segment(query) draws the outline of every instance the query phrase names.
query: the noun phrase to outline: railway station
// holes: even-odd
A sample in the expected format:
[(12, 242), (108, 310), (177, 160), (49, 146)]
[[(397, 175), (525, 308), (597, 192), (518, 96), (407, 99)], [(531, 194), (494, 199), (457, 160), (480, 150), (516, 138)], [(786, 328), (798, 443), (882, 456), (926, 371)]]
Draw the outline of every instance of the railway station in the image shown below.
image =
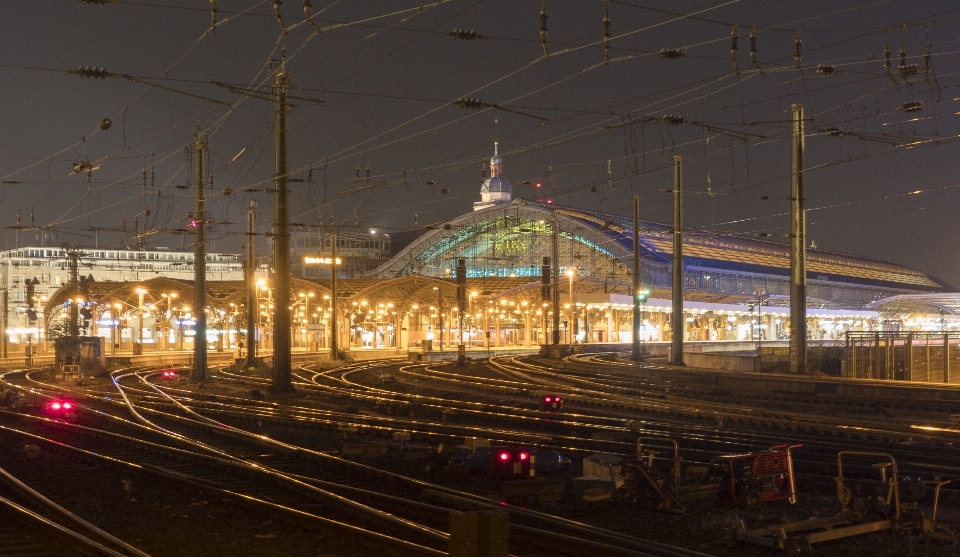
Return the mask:
[(158, 2), (99, 0), (64, 3), (0, 1), (4, 56), (0, 166), (0, 557), (960, 557), (960, 231), (957, 227), (959, 8), (956, 1), (874, 2), (470, 0)]
[[(534, 347), (548, 343), (552, 335), (552, 305), (541, 294), (543, 260), (557, 253), (562, 344), (630, 344), (633, 334), (631, 290), (632, 218), (514, 198), (501, 155), (495, 153), (473, 211), (391, 241), (393, 256), (373, 269), (360, 258), (354, 271), (346, 271), (337, 296), (339, 345), (349, 350), (449, 351), (461, 344), (469, 350)], [(683, 233), (684, 342), (720, 342), (784, 344), (789, 337), (789, 249), (783, 244), (689, 229)], [(960, 293), (935, 277), (893, 263), (811, 249), (807, 251), (808, 277), (807, 315), (809, 340), (843, 342), (848, 332), (960, 330)], [(112, 352), (192, 349), (194, 340), (193, 286), (180, 276), (139, 281), (92, 281), (79, 292), (67, 283), (44, 297), (36, 327), (8, 327), (8, 341), (46, 348), (44, 328), (68, 316), (77, 299), (85, 312), (84, 328), (89, 335), (104, 337)], [(668, 224), (640, 221), (641, 285), (650, 292), (641, 307), (640, 339), (651, 344), (671, 341), (672, 233)], [(315, 351), (329, 349), (333, 334), (330, 278), (295, 279), (291, 300), (296, 318), (291, 327), (294, 350)], [(218, 351), (235, 351), (246, 335), (244, 282), (210, 280), (207, 294), (208, 342)], [(257, 322), (253, 328), (259, 346), (270, 346), (272, 336), (273, 278), (266, 268), (256, 275)], [(453, 274), (458, 258), (466, 261), (467, 305), (461, 313)], [(330, 256), (327, 250), (313, 257)]]

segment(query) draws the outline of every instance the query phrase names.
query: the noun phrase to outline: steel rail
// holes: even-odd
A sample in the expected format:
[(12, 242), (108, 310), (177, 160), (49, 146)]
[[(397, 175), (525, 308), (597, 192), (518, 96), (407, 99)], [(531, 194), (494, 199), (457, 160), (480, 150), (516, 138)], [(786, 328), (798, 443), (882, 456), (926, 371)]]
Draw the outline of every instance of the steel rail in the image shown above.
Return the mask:
[[(103, 545), (74, 531), (40, 515), (4, 497), (0, 497), (0, 502), (14, 510), (31, 518), (41, 523), (45, 526), (53, 529), (88, 547), (102, 554), (111, 557), (126, 557), (126, 554), (118, 552)], [(142, 553), (138, 553), (138, 555), (147, 555)]]
[[(197, 481), (158, 467), (140, 464), (111, 457), (68, 444), (43, 437), (33, 433), (0, 425), (0, 430), (15, 434), (52, 445), (58, 448), (76, 453), (90, 459), (99, 460), (154, 474), (254, 503), (291, 513), (340, 529), (346, 530), (418, 552), (436, 557), (448, 557), (448, 553), (391, 536), (303, 511), (246, 494)], [(191, 453), (196, 457), (214, 458), (206, 455)]]
[(24, 483), (6, 470), (0, 467), (0, 475), (10, 483), (17, 489), (73, 522), (83, 527), (133, 555), (140, 557), (150, 557), (148, 554), (125, 542), (92, 524), (54, 502)]

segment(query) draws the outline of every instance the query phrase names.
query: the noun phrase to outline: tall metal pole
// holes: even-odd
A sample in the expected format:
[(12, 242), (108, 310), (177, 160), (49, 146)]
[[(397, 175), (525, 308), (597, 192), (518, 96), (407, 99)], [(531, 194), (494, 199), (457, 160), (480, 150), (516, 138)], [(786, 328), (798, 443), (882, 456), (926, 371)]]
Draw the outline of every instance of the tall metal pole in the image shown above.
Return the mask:
[(255, 218), (256, 200), (251, 200), (247, 215), (248, 219), (247, 242), (247, 259), (245, 268), (246, 290), (247, 351), (246, 356), (246, 368), (255, 367), (256, 363), (257, 341), (257, 335), (256, 318), (258, 310), (256, 296), (256, 284), (255, 273), (256, 269), (255, 248)]
[(790, 299), (791, 306), (790, 323), (791, 327), (789, 355), (790, 355), (790, 373), (801, 374), (805, 373), (806, 363), (806, 343), (807, 331), (806, 327), (805, 208), (803, 171), (804, 167), (804, 124), (803, 105), (798, 103), (792, 105), (793, 122), (792, 145), (792, 200), (791, 223), (791, 266)]
[(560, 345), (560, 331), (559, 326), (560, 322), (559, 305), (559, 269), (560, 265), (559, 256), (559, 220), (556, 213), (554, 213), (553, 234), (552, 236), (553, 242), (552, 248), (553, 252), (553, 265), (552, 270), (553, 276), (552, 281), (553, 287), (552, 294), (553, 316), (553, 345)]
[(672, 348), (671, 365), (684, 365), (683, 358), (683, 338), (685, 321), (683, 311), (683, 292), (684, 270), (682, 251), (682, 233), (683, 229), (682, 214), (682, 156), (674, 156), (674, 216), (672, 300), (671, 326), (672, 330)]
[(274, 235), (275, 296), (274, 341), (274, 362), (272, 391), (278, 393), (293, 391), (291, 381), (291, 320), (289, 306), (291, 298), (290, 293), (290, 258), (289, 243), (290, 239), (289, 222), (287, 161), (287, 117), (285, 60), (282, 60), (276, 74), (275, 92), (276, 96), (275, 143), (275, 210)]
[(194, 363), (191, 378), (194, 382), (206, 380), (207, 356), (206, 312), (205, 314), (206, 298), (205, 223), (205, 199), (204, 194), (205, 182), (204, 159), (206, 152), (206, 142), (198, 136), (195, 145), (195, 177), (196, 185), (194, 221), (196, 225), (194, 268), (194, 282), (195, 289), (194, 306), (195, 310)]
[(641, 317), (640, 306), (638, 298), (638, 293), (641, 287), (640, 272), (639, 220), (640, 208), (639, 195), (633, 195), (633, 245), (634, 249), (633, 258), (633, 279), (632, 283), (633, 293), (633, 302), (632, 300), (633, 312), (632, 361), (640, 361), (641, 357), (640, 331), (641, 329)]
[(337, 265), (337, 236), (336, 232), (331, 232), (331, 315), (330, 358), (336, 360), (339, 356), (339, 334), (338, 315), (337, 298), (338, 294), (337, 289), (338, 272)]

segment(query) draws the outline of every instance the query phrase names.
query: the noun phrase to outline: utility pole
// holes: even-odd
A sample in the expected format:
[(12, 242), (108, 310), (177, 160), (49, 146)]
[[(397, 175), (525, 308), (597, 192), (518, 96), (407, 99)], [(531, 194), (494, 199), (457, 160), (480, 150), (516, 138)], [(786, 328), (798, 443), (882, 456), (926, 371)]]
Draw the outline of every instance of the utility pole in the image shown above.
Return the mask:
[(339, 334), (337, 298), (338, 294), (337, 289), (338, 272), (337, 265), (337, 234), (333, 230), (330, 235), (331, 237), (331, 315), (330, 356), (332, 360), (337, 360), (339, 357), (338, 332)]
[(633, 320), (632, 353), (631, 360), (636, 361), (641, 361), (641, 346), (640, 341), (641, 315), (638, 294), (641, 288), (640, 271), (639, 220), (640, 208), (639, 195), (633, 195), (633, 243), (634, 251), (633, 255), (632, 308)]
[(257, 306), (255, 273), (256, 269), (255, 250), (254, 242), (255, 238), (255, 218), (256, 200), (251, 200), (247, 215), (248, 224), (247, 237), (247, 259), (245, 269), (246, 288), (247, 342), (246, 368), (256, 367), (256, 316), (259, 308)]
[(684, 269), (682, 251), (682, 238), (683, 228), (682, 215), (683, 211), (682, 202), (682, 157), (678, 155), (674, 157), (674, 216), (672, 300), (672, 344), (671, 365), (683, 366), (683, 336), (684, 332), (683, 291)]
[(206, 154), (207, 142), (198, 135), (195, 144), (195, 180), (196, 186), (194, 220), (196, 231), (194, 247), (194, 277), (195, 289), (194, 306), (195, 310), (194, 363), (191, 377), (191, 381), (202, 381), (206, 379), (207, 360), (206, 299), (206, 262), (205, 239), (205, 182), (204, 159)]
[(553, 253), (553, 265), (552, 269), (553, 277), (552, 282), (553, 286), (552, 293), (553, 317), (553, 345), (560, 345), (560, 331), (559, 326), (560, 322), (559, 307), (559, 269), (560, 265), (559, 256), (559, 219), (555, 211), (554, 213), (553, 234), (553, 243), (552, 247)]
[(790, 324), (791, 328), (789, 353), (791, 373), (804, 374), (806, 366), (806, 279), (805, 262), (806, 256), (805, 235), (804, 162), (804, 117), (802, 104), (792, 104), (793, 123), (792, 144), (792, 192), (791, 231), (791, 267), (790, 300), (791, 305)]
[(276, 108), (275, 121), (276, 138), (275, 143), (275, 211), (274, 232), (275, 300), (274, 359), (273, 382), (271, 389), (274, 393), (286, 393), (293, 390), (291, 382), (291, 321), (289, 305), (290, 301), (290, 252), (289, 248), (290, 236), (289, 224), (287, 146), (288, 131), (287, 127), (286, 74), (284, 57), (277, 68), (275, 91)]

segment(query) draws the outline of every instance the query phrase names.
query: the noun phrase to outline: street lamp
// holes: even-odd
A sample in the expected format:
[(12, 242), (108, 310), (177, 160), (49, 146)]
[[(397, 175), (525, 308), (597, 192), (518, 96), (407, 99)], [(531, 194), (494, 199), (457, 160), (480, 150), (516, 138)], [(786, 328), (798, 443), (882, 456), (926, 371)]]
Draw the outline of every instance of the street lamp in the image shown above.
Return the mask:
[(170, 321), (170, 317), (172, 313), (172, 307), (173, 299), (178, 297), (178, 293), (173, 293), (167, 294), (165, 293), (160, 296), (166, 299), (167, 304), (167, 308), (164, 314), (162, 333), (164, 336), (164, 345), (169, 349), (169, 340), (167, 334), (166, 325), (168, 325)]
[(136, 289), (136, 291), (139, 296), (139, 300), (138, 304), (139, 310), (139, 321), (138, 325), (139, 331), (139, 341), (137, 345), (135, 345), (134, 354), (143, 354), (143, 339), (144, 335), (143, 318), (144, 317), (143, 308), (144, 296), (147, 291), (141, 288)]
[(441, 352), (443, 349), (443, 324), (442, 301), (442, 292), (439, 287), (436, 286), (432, 288), (437, 291), (437, 312), (438, 318), (439, 340), (439, 345)]
[(123, 306), (119, 303), (115, 303), (113, 307), (116, 311), (110, 313), (113, 313), (112, 317), (112, 339), (113, 347), (112, 354), (116, 355), (117, 348), (119, 344), (119, 337), (117, 328), (120, 321), (120, 312)]

